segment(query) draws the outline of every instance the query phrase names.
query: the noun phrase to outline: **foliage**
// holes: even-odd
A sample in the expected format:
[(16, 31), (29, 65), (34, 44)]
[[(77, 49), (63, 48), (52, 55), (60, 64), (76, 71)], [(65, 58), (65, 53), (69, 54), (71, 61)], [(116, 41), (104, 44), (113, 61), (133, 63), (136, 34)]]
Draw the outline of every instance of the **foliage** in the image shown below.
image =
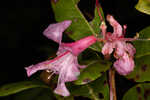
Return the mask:
[(127, 91), (128, 92), (124, 95), (123, 100), (149, 100), (150, 98), (150, 83), (144, 83), (142, 84), (138, 84), (130, 89), (131, 90)]
[(148, 0), (139, 0), (136, 6), (135, 6), (138, 11), (139, 9), (139, 11), (150, 15), (150, 1)]
[[(150, 45), (150, 41), (144, 40), (140, 41), (134, 41), (133, 44), (135, 45), (136, 49), (136, 55), (135, 60), (136, 66), (133, 72), (129, 75), (126, 77), (137, 82), (139, 82), (150, 81), (150, 73), (149, 75), (150, 71), (150, 66), (149, 68), (150, 64), (149, 60), (150, 58), (150, 51), (149, 47)], [(139, 39), (148, 39), (150, 36), (149, 31), (150, 33), (150, 26), (146, 28), (139, 32)]]
[[(72, 20), (72, 23), (68, 30), (67, 29), (66, 34), (68, 34), (72, 39), (77, 40), (78, 40), (86, 36), (92, 35), (92, 34), (94, 35), (98, 35), (100, 31), (99, 27), (101, 22), (99, 16), (98, 18), (98, 13), (96, 13), (96, 9), (95, 10), (95, 14), (96, 14), (95, 17), (91, 23), (91, 24), (86, 20), (84, 16), (81, 12), (77, 6), (78, 2), (77, 0), (59, 0), (56, 2), (52, 0), (51, 1), (51, 5), (52, 3), (53, 10), (55, 13), (55, 17), (57, 21), (70, 20)], [(99, 51), (100, 51), (101, 48), (101, 44), (97, 43), (90, 47), (94, 50)]]
[[(109, 83), (108, 72), (111, 67), (112, 67), (114, 60), (111, 56), (109, 60), (104, 59), (104, 58), (101, 53), (101, 49), (103, 45), (101, 42), (98, 42), (91, 46), (79, 55), (78, 60), (79, 61), (81, 65), (85, 65), (88, 66), (84, 69), (81, 69), (78, 78), (76, 81), (67, 83), (67, 87), (68, 87), (71, 94), (69, 97), (62, 97), (58, 95), (53, 93), (53, 88), (56, 87), (56, 81), (58, 77), (56, 77), (50, 81), (50, 84), (46, 84), (38, 80), (26, 81), (8, 84), (5, 85), (0, 87), (0, 96), (5, 96), (12, 95), (14, 96), (14, 100), (40, 100), (42, 99), (47, 100), (51, 100), (55, 99), (60, 100), (74, 100), (74, 97), (82, 96), (83, 97), (89, 98), (93, 100), (109, 100)], [(123, 97), (123, 100), (149, 100), (150, 98), (150, 60), (150, 25), (139, 32), (139, 38), (136, 40), (132, 42), (136, 49), (135, 62), (135, 66), (134, 71), (130, 74), (125, 77), (129, 80), (137, 84), (127, 91)], [(89, 22), (84, 16), (78, 7), (78, 4), (80, 0), (51, 0), (51, 4), (53, 9), (56, 21), (72, 20), (72, 24), (71, 25), (65, 32), (70, 38), (74, 40), (78, 40), (84, 37), (91, 35), (93, 35), (102, 39), (100, 27), (102, 21), (101, 20), (98, 14), (97, 8), (95, 6), (94, 13), (94, 18)], [(150, 1), (148, 0), (139, 0), (139, 1), (135, 7), (136, 7), (136, 9), (142, 12), (150, 15)], [(101, 8), (99, 8), (101, 13), (104, 19), (104, 15), (103, 12)]]
[(19, 92), (27, 89), (40, 87), (43, 88), (49, 88), (49, 87), (45, 85), (40, 82), (30, 81), (23, 81), (25, 82), (20, 82), (16, 83), (8, 84), (1, 87), (0, 88), (0, 96), (5, 96)]

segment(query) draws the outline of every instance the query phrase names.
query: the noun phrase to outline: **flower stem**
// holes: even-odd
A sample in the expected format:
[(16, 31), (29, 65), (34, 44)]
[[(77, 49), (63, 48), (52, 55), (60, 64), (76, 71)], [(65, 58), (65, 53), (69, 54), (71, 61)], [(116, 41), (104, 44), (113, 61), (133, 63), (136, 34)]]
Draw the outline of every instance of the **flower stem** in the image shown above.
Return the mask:
[(109, 71), (109, 79), (110, 93), (110, 100), (117, 100), (116, 93), (115, 80), (115, 71), (112, 67)]
[(92, 88), (87, 84), (88, 85), (86, 85), (89, 91), (89, 93), (91, 96), (93, 100), (100, 100), (97, 94), (95, 94)]

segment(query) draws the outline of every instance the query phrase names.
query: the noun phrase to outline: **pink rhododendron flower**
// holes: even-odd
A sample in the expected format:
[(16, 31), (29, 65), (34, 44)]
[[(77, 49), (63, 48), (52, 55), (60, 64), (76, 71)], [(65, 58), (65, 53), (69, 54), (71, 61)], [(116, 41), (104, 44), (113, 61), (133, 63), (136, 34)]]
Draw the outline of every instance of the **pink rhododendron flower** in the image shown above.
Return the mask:
[(130, 73), (132, 70), (133, 72), (134, 67), (134, 63), (133, 59), (134, 55), (136, 52), (135, 48), (129, 43), (126, 43), (126, 41), (131, 41), (135, 39), (129, 38), (124, 38), (126, 26), (125, 25), (123, 30), (121, 26), (113, 17), (114, 16), (108, 15), (107, 18), (107, 20), (113, 28), (114, 29), (113, 33), (109, 32), (106, 31), (107, 26), (106, 28), (105, 22), (104, 24), (103, 22), (100, 27), (101, 28), (104, 42), (104, 45), (102, 49), (102, 54), (108, 56), (106, 55), (110, 55), (113, 51), (114, 50), (115, 50), (114, 52), (114, 56), (117, 60), (114, 64), (114, 66), (118, 73), (122, 75), (126, 75)]
[(60, 45), (58, 50), (57, 53), (57, 57), (51, 60), (48, 60), (35, 65), (31, 65), (31, 66), (25, 68), (27, 71), (27, 75), (30, 76), (36, 72), (40, 70), (49, 70), (53, 71), (53, 74), (59, 74), (57, 87), (56, 88), (54, 91), (56, 93), (63, 96), (69, 96), (70, 94), (65, 85), (65, 82), (70, 82), (78, 79), (77, 78), (77, 77), (80, 73), (79, 68), (83, 68), (87, 67), (83, 65), (82, 66), (78, 64), (77, 56), (83, 51), (91, 45), (96, 42), (97, 39), (93, 36), (89, 36), (75, 42), (71, 43), (61, 43), (62, 37), (62, 33), (71, 23), (72, 22), (68, 20), (58, 23), (49, 25), (49, 27), (44, 31), (44, 35), (56, 42)]

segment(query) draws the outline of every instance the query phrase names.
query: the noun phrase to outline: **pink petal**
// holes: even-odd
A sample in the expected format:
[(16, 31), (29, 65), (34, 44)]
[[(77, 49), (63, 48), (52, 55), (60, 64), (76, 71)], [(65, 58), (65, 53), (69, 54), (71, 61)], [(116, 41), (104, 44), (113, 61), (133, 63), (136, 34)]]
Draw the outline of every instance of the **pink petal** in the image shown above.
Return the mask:
[(44, 30), (43, 34), (48, 38), (60, 44), (62, 39), (62, 33), (70, 26), (71, 22), (71, 20), (65, 20), (65, 21), (54, 24), (50, 24), (47, 29), (46, 27), (46, 30)]
[(115, 44), (115, 50), (114, 57), (117, 59), (123, 56), (126, 51), (125, 50), (126, 43), (122, 41), (116, 41)]
[(70, 51), (75, 55), (78, 55), (79, 54), (91, 45), (95, 43), (97, 40), (97, 38), (93, 36), (89, 36), (84, 38), (83, 38), (73, 43), (62, 43), (62, 46), (66, 49)]
[(58, 71), (59, 71), (61, 66), (60, 66), (63, 61), (66, 61), (64, 60), (65, 56), (66, 55), (68, 55), (66, 54), (70, 52), (65, 52), (55, 58), (51, 60), (44, 61), (35, 65), (31, 65), (31, 66), (25, 68), (27, 72), (27, 74), (29, 77), (33, 74), (40, 70), (44, 70), (49, 69), (55, 72)]
[(128, 54), (124, 53), (124, 56), (115, 62), (114, 65), (115, 68), (120, 75), (124, 75), (124, 76), (129, 74), (129, 73), (133, 71), (134, 67), (134, 61), (130, 56), (129, 58)]
[(65, 49), (63, 45), (62, 44), (64, 43), (60, 44), (58, 50), (56, 54), (58, 56), (67, 51), (69, 50)]
[(102, 50), (102, 54), (105, 55), (110, 55), (113, 51), (113, 47), (114, 49), (113, 43), (109, 42), (106, 42), (103, 47)]
[(76, 63), (77, 63), (77, 57), (75, 56), (71, 53), (67, 53), (67, 54), (63, 56), (64, 57), (60, 59), (64, 59), (62, 60), (64, 61), (60, 62), (59, 66), (61, 66), (59, 70), (59, 74), (58, 83), (57, 87), (54, 92), (60, 95), (65, 96), (69, 96), (70, 94), (65, 85), (64, 82), (68, 82), (72, 81), (77, 80), (77, 76), (81, 73), (80, 72)]
[(54, 91), (55, 93), (63, 96), (69, 96), (70, 94), (65, 85), (65, 83), (60, 83), (62, 84), (58, 84), (56, 89)]
[(28, 77), (29, 77), (33, 74), (40, 70), (45, 70), (49, 68), (50, 68), (49, 62), (51, 61), (50, 59), (50, 61), (46, 61), (39, 63), (35, 65), (31, 65), (31, 66), (25, 68), (27, 72)]
[(132, 58), (133, 57), (134, 57), (135, 52), (136, 54), (136, 49), (134, 48), (132, 44), (128, 43), (126, 43), (126, 50)]
[(77, 76), (81, 73), (80, 72), (78, 68), (78, 66), (76, 66), (76, 62), (78, 61), (76, 61), (77, 59), (78, 58), (71, 53), (67, 53), (69, 54), (65, 55), (65, 57), (63, 57), (63, 60), (65, 61), (61, 62), (60, 66), (62, 67), (59, 69), (59, 77), (58, 81), (63, 82), (68, 82), (72, 81), (77, 80)]
[(122, 28), (120, 24), (115, 20), (113, 16), (109, 15), (107, 15), (107, 20), (113, 28), (114, 30), (113, 34), (115, 37), (119, 37), (123, 35), (122, 30)]

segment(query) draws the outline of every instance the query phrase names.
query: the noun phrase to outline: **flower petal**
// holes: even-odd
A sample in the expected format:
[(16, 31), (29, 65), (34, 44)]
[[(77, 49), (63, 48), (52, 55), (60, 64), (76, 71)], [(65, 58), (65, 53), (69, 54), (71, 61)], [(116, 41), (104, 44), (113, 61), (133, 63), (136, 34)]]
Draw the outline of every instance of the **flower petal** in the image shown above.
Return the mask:
[(114, 30), (113, 34), (115, 37), (119, 37), (123, 35), (122, 30), (122, 26), (115, 20), (113, 16), (109, 15), (107, 15), (107, 20), (113, 28)]
[(67, 52), (69, 51), (65, 52), (55, 58), (51, 60), (44, 61), (35, 65), (31, 65), (31, 66), (25, 68), (27, 72), (28, 77), (40, 70), (44, 70), (49, 69), (55, 72), (59, 72), (62, 62), (66, 61), (64, 60), (66, 56), (64, 55), (68, 55), (66, 54), (70, 52)]
[(130, 57), (129, 57), (127, 53), (124, 53), (124, 56), (115, 62), (114, 65), (115, 68), (120, 75), (127, 75), (131, 72), (133, 71), (134, 67), (134, 60)]
[(55, 93), (59, 94), (63, 96), (68, 96), (70, 95), (69, 92), (66, 87), (64, 83), (66, 82), (70, 82), (76, 80), (77, 80), (77, 76), (81, 73), (80, 72), (76, 63), (77, 61), (77, 56), (75, 56), (70, 52), (68, 53), (61, 58), (62, 59), (64, 60), (58, 65), (61, 66), (59, 70), (59, 75), (57, 88), (55, 89)]
[(65, 83), (62, 83), (58, 84), (56, 89), (54, 91), (55, 93), (63, 96), (69, 96), (70, 94), (65, 85)]
[(63, 62), (62, 62), (58, 65), (61, 66), (59, 70), (59, 77), (58, 81), (63, 82), (68, 82), (72, 81), (77, 80), (77, 76), (81, 73), (80, 72), (78, 68), (78, 65), (77, 67), (75, 62), (77, 62), (74, 60), (78, 60), (76, 59), (78, 58), (71, 53), (66, 54), (63, 58), (60, 59), (63, 59)]
[(28, 67), (25, 67), (25, 68), (27, 72), (28, 77), (29, 77), (33, 74), (40, 70), (45, 70), (50, 68), (52, 66), (48, 63), (52, 61), (51, 60), (47, 61), (46, 61), (36, 64), (37, 65), (32, 65)]
[(113, 43), (109, 42), (106, 42), (103, 47), (102, 50), (102, 54), (105, 55), (110, 55), (113, 51), (113, 47), (114, 49)]
[(54, 24), (50, 24), (48, 27), (48, 28), (45, 29), (43, 33), (46, 37), (60, 44), (62, 39), (62, 33), (70, 26), (71, 22), (71, 20), (65, 20), (65, 21)]
[(117, 59), (123, 56), (126, 51), (125, 50), (126, 43), (123, 41), (115, 41), (115, 50), (114, 57)]
[(78, 55), (79, 54), (91, 45), (95, 43), (97, 40), (98, 39), (94, 36), (90, 36), (83, 38), (75, 42), (71, 43), (62, 43), (62, 46), (66, 49), (73, 53), (74, 55)]
[(135, 52), (136, 54), (136, 49), (134, 48), (132, 44), (128, 43), (126, 43), (126, 50), (132, 58), (133, 57), (134, 57)]

